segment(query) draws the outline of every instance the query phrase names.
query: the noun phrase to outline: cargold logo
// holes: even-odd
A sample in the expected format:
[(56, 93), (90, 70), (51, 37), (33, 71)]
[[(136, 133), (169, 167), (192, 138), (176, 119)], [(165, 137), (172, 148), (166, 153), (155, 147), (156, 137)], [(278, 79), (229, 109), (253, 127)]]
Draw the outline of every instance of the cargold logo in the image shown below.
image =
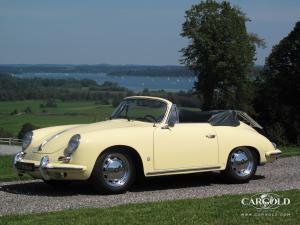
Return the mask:
[(272, 193), (259, 193), (261, 194), (256, 194), (254, 195), (249, 198), (244, 198), (241, 200), (241, 204), (244, 205), (248, 205), (253, 207), (257, 209), (276, 209), (280, 207), (281, 206), (289, 205), (291, 202), (289, 198), (285, 198), (280, 196), (280, 195)]

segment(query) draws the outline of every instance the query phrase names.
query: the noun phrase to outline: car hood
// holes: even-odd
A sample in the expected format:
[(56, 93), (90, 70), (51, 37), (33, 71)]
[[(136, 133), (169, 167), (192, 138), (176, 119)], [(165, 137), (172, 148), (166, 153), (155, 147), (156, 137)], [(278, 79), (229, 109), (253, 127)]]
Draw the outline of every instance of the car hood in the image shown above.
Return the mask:
[(57, 132), (49, 134), (40, 140), (38, 144), (33, 148), (33, 152), (45, 154), (48, 154), (63, 150), (66, 148), (71, 137), (76, 134), (84, 134), (92, 132), (97, 132), (106, 130), (111, 129), (120, 129), (132, 127), (143, 126), (149, 126), (149, 123), (142, 122), (138, 121), (129, 121), (125, 119), (116, 119), (110, 120), (91, 124), (77, 125), (70, 128), (64, 128)]

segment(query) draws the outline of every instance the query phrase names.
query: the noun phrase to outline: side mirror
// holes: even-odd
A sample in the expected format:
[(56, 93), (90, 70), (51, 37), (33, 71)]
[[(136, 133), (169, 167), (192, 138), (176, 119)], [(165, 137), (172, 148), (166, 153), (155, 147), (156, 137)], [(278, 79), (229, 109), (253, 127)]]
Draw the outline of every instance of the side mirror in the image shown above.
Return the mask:
[(175, 122), (176, 121), (172, 120), (168, 122), (168, 126), (170, 127), (174, 127), (175, 126)]

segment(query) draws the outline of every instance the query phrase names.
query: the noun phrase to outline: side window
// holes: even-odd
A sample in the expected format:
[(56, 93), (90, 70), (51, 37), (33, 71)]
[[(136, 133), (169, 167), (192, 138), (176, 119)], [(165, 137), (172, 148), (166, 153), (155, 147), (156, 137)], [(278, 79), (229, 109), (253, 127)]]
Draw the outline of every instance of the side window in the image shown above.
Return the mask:
[(179, 122), (178, 113), (177, 107), (176, 104), (173, 104), (171, 108), (170, 113), (168, 120), (168, 123), (172, 122), (173, 123), (177, 123)]

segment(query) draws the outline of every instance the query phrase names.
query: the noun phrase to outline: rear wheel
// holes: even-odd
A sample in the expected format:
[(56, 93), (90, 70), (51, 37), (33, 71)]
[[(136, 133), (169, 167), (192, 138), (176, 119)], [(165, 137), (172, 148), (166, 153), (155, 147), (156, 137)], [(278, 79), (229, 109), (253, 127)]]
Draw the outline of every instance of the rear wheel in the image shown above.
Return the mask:
[(91, 181), (94, 187), (97, 192), (106, 194), (111, 193), (113, 194), (125, 192), (131, 186), (135, 179), (136, 175), (136, 169), (134, 165), (133, 161), (130, 155), (126, 152), (116, 150), (112, 150), (114, 151), (109, 151), (99, 156), (95, 164), (91, 177)]
[(235, 183), (241, 183), (246, 182), (253, 177), (256, 171), (258, 162), (257, 158), (255, 153), (249, 149), (245, 147), (239, 147), (232, 151), (229, 156), (227, 161), (227, 165), (225, 170), (221, 173), (226, 176), (226, 180)]

